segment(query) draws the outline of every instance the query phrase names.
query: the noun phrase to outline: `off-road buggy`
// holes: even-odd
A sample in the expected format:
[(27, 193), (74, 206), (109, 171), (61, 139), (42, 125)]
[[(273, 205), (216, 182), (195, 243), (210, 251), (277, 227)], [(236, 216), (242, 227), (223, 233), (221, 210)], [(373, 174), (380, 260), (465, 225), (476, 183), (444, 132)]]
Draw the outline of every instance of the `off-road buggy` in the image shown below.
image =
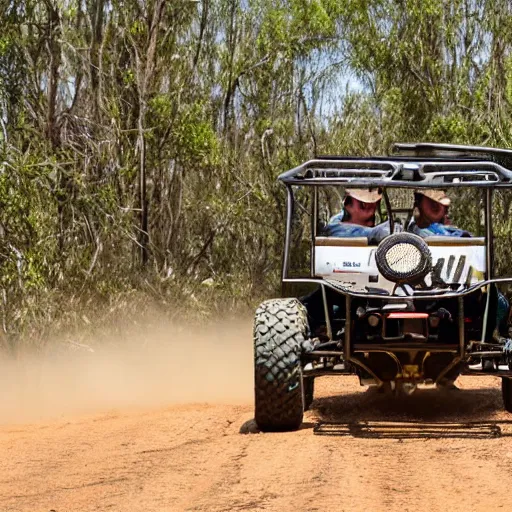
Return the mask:
[[(512, 357), (507, 318), (497, 326), (497, 304), (512, 279), (495, 277), (496, 268), (493, 226), (499, 216), (501, 236), (512, 228), (504, 217), (512, 196), (512, 151), (493, 148), (422, 143), (418, 144), (395, 144), (390, 156), (366, 158), (340, 157), (318, 157), (278, 176), (287, 191), (286, 225), (282, 271), (283, 298), (263, 302), (256, 311), (254, 327), (255, 381), (255, 419), (261, 430), (292, 430), (298, 428), (313, 399), (314, 378), (325, 375), (358, 375), (361, 384), (410, 393), (419, 385), (451, 386), (459, 375), (493, 375), (502, 377), (502, 391), (505, 410), (512, 412)], [(374, 246), (365, 237), (341, 238), (325, 236), (324, 225), (333, 211), (339, 208), (344, 189), (380, 187), (383, 195), (381, 219), (389, 223), (390, 234)], [(406, 231), (412, 212), (413, 190), (442, 189), (449, 194), (459, 194), (459, 220), (468, 221), (471, 237), (438, 236), (423, 238)]]

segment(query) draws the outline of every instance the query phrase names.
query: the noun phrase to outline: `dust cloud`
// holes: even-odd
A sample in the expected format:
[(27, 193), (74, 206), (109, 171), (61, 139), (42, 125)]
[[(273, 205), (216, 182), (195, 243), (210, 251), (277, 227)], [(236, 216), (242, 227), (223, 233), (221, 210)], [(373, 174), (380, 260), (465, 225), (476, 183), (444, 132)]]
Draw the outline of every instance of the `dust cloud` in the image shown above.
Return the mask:
[(90, 349), (66, 343), (56, 344), (43, 354), (19, 356), (15, 359), (0, 358), (0, 423), (17, 423), (60, 417), (64, 415), (93, 412), (121, 408), (161, 406), (171, 404), (206, 402), (221, 403), (251, 403), (253, 394), (252, 343), (251, 320), (195, 326), (179, 326), (164, 322), (143, 332), (124, 337), (114, 337)]

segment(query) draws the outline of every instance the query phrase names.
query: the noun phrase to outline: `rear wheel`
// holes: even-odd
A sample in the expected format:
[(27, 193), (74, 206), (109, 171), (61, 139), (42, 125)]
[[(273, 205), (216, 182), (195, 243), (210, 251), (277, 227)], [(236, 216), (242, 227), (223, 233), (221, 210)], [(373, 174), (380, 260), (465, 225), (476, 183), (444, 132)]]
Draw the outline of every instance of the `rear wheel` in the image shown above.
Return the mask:
[(512, 413), (512, 379), (503, 377), (502, 380), (502, 394), (504, 406), (505, 410)]
[[(301, 368), (301, 355), (304, 349), (309, 350), (308, 336), (309, 332), (306, 308), (296, 299), (274, 299), (262, 303), (256, 312), (254, 327), (255, 387), (255, 420), (262, 431), (284, 431), (298, 429), (302, 422), (306, 397), (303, 397), (304, 390)], [(312, 400), (312, 388), (308, 382), (310, 390)]]

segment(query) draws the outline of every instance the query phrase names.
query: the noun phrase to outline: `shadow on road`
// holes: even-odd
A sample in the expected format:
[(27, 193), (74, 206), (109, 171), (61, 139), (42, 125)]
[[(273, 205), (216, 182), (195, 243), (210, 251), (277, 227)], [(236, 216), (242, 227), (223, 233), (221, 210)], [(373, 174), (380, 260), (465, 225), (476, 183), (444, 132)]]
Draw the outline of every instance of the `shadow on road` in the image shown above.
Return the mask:
[(476, 439), (512, 436), (512, 420), (502, 420), (496, 416), (504, 414), (500, 389), (492, 388), (446, 391), (435, 389), (422, 389), (410, 396), (379, 393), (374, 387), (363, 392), (316, 399), (313, 403), (312, 411), (318, 420), (313, 430), (316, 435), (349, 436), (362, 438), (395, 439), (447, 438), (472, 438)]
[(410, 422), (390, 421), (386, 422), (378, 421), (367, 421), (348, 423), (320, 422), (312, 429), (316, 435), (339, 436), (349, 436), (359, 438), (390, 439), (435, 439), (448, 438), (479, 439), (505, 437), (512, 437), (512, 431), (507, 431), (502, 428), (505, 424), (512, 427), (512, 421), (467, 422), (452, 423), (444, 422)]
[[(316, 398), (300, 429), (312, 429), (315, 435), (338, 436), (348, 436), (360, 438), (389, 439), (416, 439), (449, 438), (480, 439), (504, 437), (512, 437), (512, 418), (504, 410), (500, 388), (492, 388), (448, 390), (430, 389), (420, 389), (412, 395), (381, 393), (374, 387), (362, 392), (343, 393), (333, 396)], [(255, 422), (252, 418), (241, 426), (240, 433), (244, 434), (260, 432)]]

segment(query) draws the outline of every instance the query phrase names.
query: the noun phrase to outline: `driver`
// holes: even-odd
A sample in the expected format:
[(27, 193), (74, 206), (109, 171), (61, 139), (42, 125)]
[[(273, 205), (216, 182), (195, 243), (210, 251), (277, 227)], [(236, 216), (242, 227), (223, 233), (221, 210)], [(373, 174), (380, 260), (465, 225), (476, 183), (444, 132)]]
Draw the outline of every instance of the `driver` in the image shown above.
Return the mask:
[(331, 218), (326, 228), (326, 232), (327, 236), (338, 237), (367, 237), (370, 242), (380, 242), (385, 236), (389, 235), (389, 223), (385, 222), (375, 226), (376, 212), (382, 198), (382, 190), (379, 188), (371, 189), (347, 189), (343, 204), (343, 208), (341, 212)]
[[(355, 237), (367, 237), (369, 241), (378, 242), (389, 234), (389, 226), (387, 222), (375, 226), (376, 212), (382, 198), (382, 190), (377, 188), (370, 189), (346, 189), (346, 194), (343, 203), (343, 210), (331, 218), (324, 231), (327, 236), (344, 238)], [(307, 308), (310, 316), (310, 326), (313, 332), (321, 332), (325, 325), (325, 312), (323, 304), (322, 291), (318, 289), (300, 299)], [(329, 304), (344, 308), (344, 303), (340, 304), (340, 295), (327, 286), (326, 291)]]
[(413, 216), (407, 230), (424, 238), (431, 236), (470, 237), (472, 236), (469, 232), (457, 228), (450, 225), (451, 221), (448, 217), (448, 210), (451, 200), (442, 189), (421, 189), (414, 192), (414, 205)]

